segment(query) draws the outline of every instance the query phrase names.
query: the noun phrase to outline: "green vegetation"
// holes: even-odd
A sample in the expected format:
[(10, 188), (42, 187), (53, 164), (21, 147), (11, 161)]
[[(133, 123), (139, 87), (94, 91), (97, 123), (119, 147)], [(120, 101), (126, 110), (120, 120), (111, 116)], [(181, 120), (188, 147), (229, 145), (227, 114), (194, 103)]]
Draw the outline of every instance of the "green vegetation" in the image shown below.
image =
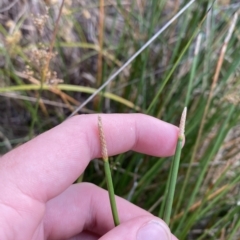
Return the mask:
[[(151, 115), (178, 126), (183, 107), (187, 106), (188, 110), (185, 134), (186, 138), (185, 145), (181, 152), (177, 181), (171, 210), (170, 229), (180, 239), (240, 239), (240, 196), (239, 192), (240, 172), (240, 156), (238, 152), (240, 135), (239, 121), (240, 117), (239, 101), (240, 83), (240, 22), (237, 17), (240, 4), (227, 1), (213, 1), (199, 0), (194, 3), (156, 39), (104, 88), (102, 92), (79, 111), (79, 113), (106, 112), (128, 113), (139, 112)], [(33, 11), (41, 10), (43, 27), (24, 11), (16, 18), (12, 19), (15, 5), (0, 20), (0, 150), (1, 154), (62, 122), (114, 73), (160, 29), (190, 1), (147, 1), (143, 0), (121, 1), (87, 1), (89, 5), (78, 4), (73, 1), (66, 1), (62, 11), (56, 36), (53, 33), (56, 28), (56, 20), (59, 13), (59, 6), (53, 5), (46, 11), (43, 3), (38, 7), (30, 6)], [(110, 159), (110, 164), (116, 166), (116, 170), (112, 172), (114, 189), (116, 194), (125, 198), (158, 216), (164, 216), (164, 212), (170, 168), (172, 158), (158, 158), (131, 152)], [(103, 172), (98, 169), (99, 160), (89, 165), (82, 181), (89, 181), (106, 188), (107, 184)], [(52, 39), (54, 39), (53, 51), (49, 52)], [(19, 8), (23, 9), (25, 3), (17, 3)], [(104, 21), (98, 21), (100, 12)]]

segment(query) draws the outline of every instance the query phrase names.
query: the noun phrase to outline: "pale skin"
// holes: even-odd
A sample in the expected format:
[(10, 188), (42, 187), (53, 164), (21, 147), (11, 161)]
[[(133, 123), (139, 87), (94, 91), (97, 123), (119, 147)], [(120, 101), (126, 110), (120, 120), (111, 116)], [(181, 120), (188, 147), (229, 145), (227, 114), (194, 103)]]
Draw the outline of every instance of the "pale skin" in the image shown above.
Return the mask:
[[(72, 184), (84, 171), (91, 159), (99, 158), (101, 153), (97, 122), (97, 114), (76, 116), (30, 141), (18, 147), (0, 158), (0, 239), (9, 240), (21, 240), (64, 239), (93, 240), (97, 239), (106, 240), (114, 239), (119, 240), (127, 239), (135, 240), (140, 227), (151, 221), (155, 221), (159, 223), (171, 240), (176, 239), (163, 221), (140, 208), (119, 197), (116, 199), (121, 225), (114, 227), (107, 191), (89, 183)], [(107, 114), (101, 115), (107, 144), (108, 152), (110, 156), (132, 150), (155, 156), (169, 156), (174, 154), (178, 132), (178, 128), (172, 125), (148, 116), (140, 114)]]

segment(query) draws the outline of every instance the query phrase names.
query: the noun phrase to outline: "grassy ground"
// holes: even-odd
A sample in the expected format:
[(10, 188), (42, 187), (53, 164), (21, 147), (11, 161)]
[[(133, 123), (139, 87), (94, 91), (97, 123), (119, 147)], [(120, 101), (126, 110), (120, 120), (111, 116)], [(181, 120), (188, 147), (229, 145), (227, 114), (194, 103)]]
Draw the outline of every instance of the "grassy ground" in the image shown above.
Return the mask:
[[(187, 105), (186, 141), (182, 154), (170, 226), (173, 232), (181, 239), (240, 239), (240, 215), (240, 160), (239, 149), (240, 129), (239, 124), (240, 112), (239, 105), (240, 41), (239, 22), (236, 14), (239, 10), (240, 4), (235, 1), (209, 1), (199, 0), (172, 24), (144, 51), (107, 86), (104, 91), (82, 109), (80, 113), (102, 112), (111, 113), (116, 112), (121, 113), (142, 112), (178, 125), (183, 108)], [(59, 22), (56, 38), (53, 37), (59, 11), (58, 1), (45, 1), (54, 3), (46, 12), (44, 2), (37, 4), (18, 3), (9, 9), (5, 0), (0, 7), (0, 150), (2, 154), (23, 143), (40, 133), (60, 123), (123, 64), (189, 1), (147, 1), (143, 0), (125, 1), (66, 1)], [(153, 157), (130, 152), (116, 157), (111, 160), (114, 167), (113, 178), (116, 193), (157, 215), (162, 216), (162, 202), (166, 187), (171, 158), (158, 159)], [(89, 167), (84, 176), (84, 181), (90, 181), (106, 187), (101, 162), (96, 159)], [(53, 40), (53, 50), (49, 55), (49, 49)], [(49, 68), (43, 73), (49, 59)], [(35, 18), (29, 15), (29, 11), (34, 12)], [(234, 27), (234, 17), (237, 21)]]

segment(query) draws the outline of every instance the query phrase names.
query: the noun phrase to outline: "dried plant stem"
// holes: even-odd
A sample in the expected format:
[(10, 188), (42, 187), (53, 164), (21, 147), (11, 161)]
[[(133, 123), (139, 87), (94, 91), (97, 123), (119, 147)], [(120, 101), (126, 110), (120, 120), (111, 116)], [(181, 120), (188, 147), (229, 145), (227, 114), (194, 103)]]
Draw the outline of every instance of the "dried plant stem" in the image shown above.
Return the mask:
[(62, 1), (57, 19), (54, 29), (54, 30), (50, 45), (49, 52), (48, 56), (46, 60), (46, 63), (41, 73), (41, 76), (40, 87), (41, 85), (38, 96), (34, 113), (30, 128), (30, 136), (32, 136), (34, 127), (37, 120), (37, 114), (39, 107), (40, 103), (41, 95), (43, 88), (43, 84), (45, 83), (47, 74), (48, 72), (50, 62), (52, 54), (53, 48), (57, 33), (58, 29), (59, 22), (64, 4), (65, 0), (62, 0)]
[(103, 47), (104, 29), (104, 0), (100, 0), (100, 4), (99, 19), (99, 47), (98, 62), (97, 67), (98, 65), (97, 80), (97, 85), (99, 86), (101, 84), (102, 76), (102, 53)]
[(101, 147), (101, 151), (104, 164), (104, 167), (106, 179), (108, 190), (111, 207), (113, 218), (115, 226), (119, 225), (120, 223), (115, 199), (114, 190), (111, 173), (108, 157), (107, 148), (104, 134), (101, 117), (99, 115), (98, 117), (98, 126), (100, 139)]
[[(35, 97), (30, 97), (14, 93), (1, 93), (0, 91), (0, 96), (21, 100), (23, 100), (31, 102), (36, 102), (37, 100), (37, 98)], [(46, 105), (47, 105), (63, 108), (69, 108), (69, 105), (67, 104), (55, 101), (53, 101), (46, 99), (41, 98), (40, 100)]]
[[(97, 89), (86, 87), (73, 85), (65, 84), (60, 84), (55, 88), (49, 85), (45, 84), (42, 87), (43, 90), (47, 90), (51, 91), (61, 96), (61, 97), (65, 96), (68, 101), (71, 102), (76, 105), (77, 101), (72, 98), (68, 95), (61, 91), (61, 95), (60, 94), (60, 90), (63, 90), (77, 92), (91, 93), (95, 91)], [(141, 111), (141, 109), (133, 103), (123, 98), (109, 92), (104, 92), (106, 93), (101, 93), (100, 95), (120, 103), (134, 109), (138, 111)], [(41, 88), (40, 84), (28, 84), (24, 85), (15, 86), (0, 88), (0, 94), (1, 92), (18, 91), (38, 90)]]
[[(224, 43), (221, 49), (219, 60), (217, 64), (216, 70), (213, 78), (213, 82), (211, 88), (210, 94), (212, 99), (213, 90), (215, 89), (217, 81), (218, 81), (219, 76), (222, 65), (227, 48), (228, 44), (230, 40), (235, 27), (237, 21), (238, 15), (239, 14), (235, 13), (230, 25), (230, 27), (227, 36), (225, 38)], [(207, 107), (209, 108), (210, 102), (210, 95), (207, 103)], [(211, 172), (212, 167), (210, 167), (209, 171)], [(206, 181), (207, 177), (205, 180)], [(204, 122), (203, 123), (204, 125)]]
[(62, 1), (59, 11), (58, 15), (54, 29), (52, 38), (50, 44), (49, 50), (49, 54), (44, 68), (43, 70), (41, 82), (44, 83), (46, 79), (46, 76), (48, 71), (51, 58), (52, 54), (55, 41), (58, 29), (60, 18), (61, 17), (64, 4), (65, 0), (62, 0)]
[(178, 172), (180, 160), (182, 145), (184, 137), (184, 133), (186, 117), (187, 108), (185, 107), (183, 111), (181, 119), (179, 128), (179, 132), (178, 141), (175, 154), (173, 160), (171, 169), (170, 174), (171, 174), (170, 177), (169, 188), (167, 191), (166, 202), (166, 206), (164, 210), (163, 220), (168, 224), (169, 224), (172, 210), (173, 201), (175, 190), (177, 179)]
[[(213, 199), (224, 191), (228, 186), (228, 184), (225, 185), (218, 189), (214, 192), (208, 196), (207, 195), (207, 200), (209, 201)], [(193, 204), (189, 209), (189, 211), (193, 211), (198, 208), (198, 207), (202, 205), (202, 201), (203, 200), (199, 201)], [(174, 221), (180, 218), (184, 215), (184, 212), (180, 212), (179, 214), (175, 215), (173, 219), (172, 220)]]
[[(75, 105), (79, 105), (79, 102), (72, 97), (65, 93), (61, 91), (62, 90), (53, 86), (51, 87), (49, 87), (49, 91), (53, 92), (55, 94), (60, 96), (63, 101), (68, 107), (71, 112), (73, 109), (73, 108), (69, 102), (70, 102)], [(16, 75), (22, 78), (28, 79), (30, 82), (36, 85), (41, 85), (40, 82), (40, 81), (33, 77), (32, 76), (30, 77), (23, 73), (15, 71)], [(43, 84), (42, 89), (44, 89), (44, 85)]]
[[(49, 117), (49, 115), (46, 107), (44, 102), (43, 102), (41, 98), (39, 100), (39, 105), (43, 113), (46, 117)], [(38, 95), (37, 98), (38, 100)]]

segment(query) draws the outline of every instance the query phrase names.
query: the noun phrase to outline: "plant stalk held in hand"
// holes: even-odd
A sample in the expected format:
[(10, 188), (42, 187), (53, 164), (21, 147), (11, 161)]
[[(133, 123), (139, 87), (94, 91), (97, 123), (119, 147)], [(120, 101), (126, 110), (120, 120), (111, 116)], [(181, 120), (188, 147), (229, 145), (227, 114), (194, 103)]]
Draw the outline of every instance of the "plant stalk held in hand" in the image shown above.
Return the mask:
[(120, 223), (118, 215), (118, 213), (115, 198), (113, 185), (110, 167), (108, 158), (107, 147), (104, 134), (102, 123), (102, 120), (100, 116), (98, 116), (98, 126), (100, 139), (101, 147), (101, 152), (104, 164), (104, 167), (106, 179), (109, 195), (112, 212), (113, 217), (115, 226), (119, 225)]
[(166, 223), (169, 225), (172, 208), (174, 195), (176, 184), (179, 166), (181, 153), (182, 145), (184, 137), (185, 124), (186, 118), (187, 108), (185, 107), (182, 114), (180, 122), (178, 140), (176, 149), (171, 168), (170, 175), (169, 189), (167, 189), (166, 204), (164, 211), (164, 214), (163, 218)]

